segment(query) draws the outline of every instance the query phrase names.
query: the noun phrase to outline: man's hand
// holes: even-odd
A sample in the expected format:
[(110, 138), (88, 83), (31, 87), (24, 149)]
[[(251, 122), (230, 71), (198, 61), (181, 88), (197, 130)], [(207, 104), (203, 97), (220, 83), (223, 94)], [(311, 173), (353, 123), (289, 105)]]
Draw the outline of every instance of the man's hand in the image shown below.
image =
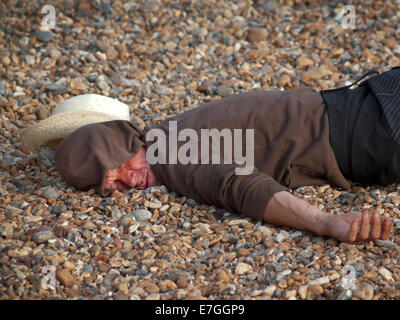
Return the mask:
[(377, 239), (387, 240), (394, 224), (390, 218), (382, 217), (377, 211), (373, 212), (352, 212), (342, 215), (335, 215), (324, 212), (313, 206), (304, 200), (297, 198), (288, 192), (283, 191), (275, 194), (270, 200), (265, 210), (263, 220), (268, 223), (310, 231), (322, 236), (329, 236), (344, 242), (355, 243), (361, 243)]
[(334, 216), (328, 224), (328, 229), (329, 235), (339, 240), (351, 243), (355, 243), (357, 244), (378, 239), (385, 240), (389, 238), (393, 223), (391, 219), (386, 217), (382, 217), (377, 211), (372, 212), (368, 212), (350, 212), (346, 214), (338, 216)]

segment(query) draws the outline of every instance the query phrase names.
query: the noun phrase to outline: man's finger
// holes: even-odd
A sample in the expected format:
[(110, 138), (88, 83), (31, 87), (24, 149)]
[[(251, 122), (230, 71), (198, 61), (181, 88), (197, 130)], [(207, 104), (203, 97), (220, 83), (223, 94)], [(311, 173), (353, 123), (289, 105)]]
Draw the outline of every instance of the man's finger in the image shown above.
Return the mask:
[(370, 227), (371, 221), (370, 214), (367, 212), (363, 212), (362, 215), (361, 225), (359, 235), (357, 238), (357, 240), (359, 240), (364, 241), (368, 239), (370, 231)]
[(369, 238), (369, 240), (374, 240), (380, 237), (381, 235), (381, 217), (379, 213), (375, 212), (372, 215), (372, 221), (371, 230)]
[(385, 218), (382, 225), (382, 229), (380, 237), (380, 239), (385, 240), (387, 240), (389, 238), (391, 230), (393, 226), (393, 223), (391, 219), (387, 218)]
[(349, 231), (347, 235), (347, 241), (350, 242), (355, 242), (355, 240), (356, 240), (359, 227), (359, 224), (361, 220), (361, 217), (358, 217), (354, 219), (350, 226)]

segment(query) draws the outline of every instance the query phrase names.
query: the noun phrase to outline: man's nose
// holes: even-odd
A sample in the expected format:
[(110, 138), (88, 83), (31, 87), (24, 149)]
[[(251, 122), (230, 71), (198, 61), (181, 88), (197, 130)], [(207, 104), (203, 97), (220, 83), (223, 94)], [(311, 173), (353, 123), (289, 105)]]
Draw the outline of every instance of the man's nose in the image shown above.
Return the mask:
[(120, 178), (122, 181), (130, 187), (132, 188), (136, 186), (138, 182), (138, 174), (136, 171), (130, 170), (126, 170)]

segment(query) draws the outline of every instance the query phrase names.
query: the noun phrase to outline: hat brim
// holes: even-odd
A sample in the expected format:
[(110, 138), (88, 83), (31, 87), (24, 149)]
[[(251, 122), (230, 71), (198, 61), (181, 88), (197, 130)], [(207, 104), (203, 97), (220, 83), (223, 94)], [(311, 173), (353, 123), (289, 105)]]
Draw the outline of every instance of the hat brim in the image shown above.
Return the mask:
[(77, 129), (88, 124), (108, 121), (117, 120), (127, 120), (120, 117), (101, 112), (91, 111), (77, 111), (73, 112), (68, 112), (54, 115), (30, 127), (20, 130), (20, 136), (23, 146), (30, 150), (31, 152), (35, 152), (39, 151), (40, 147), (45, 145), (50, 141), (63, 139)]

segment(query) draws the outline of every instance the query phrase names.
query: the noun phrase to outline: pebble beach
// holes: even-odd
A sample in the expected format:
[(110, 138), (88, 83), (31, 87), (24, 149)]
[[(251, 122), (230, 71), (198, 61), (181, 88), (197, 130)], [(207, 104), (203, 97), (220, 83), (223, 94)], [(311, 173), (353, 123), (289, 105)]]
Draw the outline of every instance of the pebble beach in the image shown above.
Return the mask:
[[(114, 98), (128, 105), (134, 121), (141, 125), (154, 124), (213, 100), (246, 91), (275, 89), (288, 90), (301, 86), (311, 86), (318, 90), (333, 88), (353, 82), (364, 73), (374, 68), (381, 72), (400, 65), (400, 1), (329, 1), (307, 0), (245, 1), (209, 0), (205, 1), (161, 0), (141, 1), (95, 0), (31, 1), (5, 0), (0, 2), (0, 300), (317, 300), (399, 300), (400, 293), (400, 185), (358, 185), (349, 190), (343, 190), (332, 185), (306, 186), (291, 190), (294, 195), (331, 214), (340, 215), (350, 211), (375, 211), (394, 220), (393, 231), (388, 240), (379, 240), (360, 245), (344, 243), (303, 231), (267, 224), (212, 206), (204, 205), (162, 186), (113, 193), (107, 198), (101, 197), (92, 190), (83, 192), (66, 185), (54, 165), (54, 150), (43, 146), (38, 153), (29, 153), (20, 142), (18, 131), (50, 116), (56, 104), (76, 95), (94, 93)], [(352, 4), (357, 16), (351, 29), (343, 25), (342, 7)], [(42, 9), (49, 4), (55, 11), (55, 25), (50, 26)]]

